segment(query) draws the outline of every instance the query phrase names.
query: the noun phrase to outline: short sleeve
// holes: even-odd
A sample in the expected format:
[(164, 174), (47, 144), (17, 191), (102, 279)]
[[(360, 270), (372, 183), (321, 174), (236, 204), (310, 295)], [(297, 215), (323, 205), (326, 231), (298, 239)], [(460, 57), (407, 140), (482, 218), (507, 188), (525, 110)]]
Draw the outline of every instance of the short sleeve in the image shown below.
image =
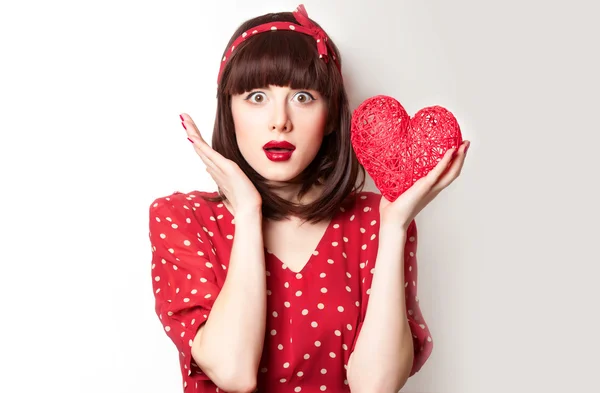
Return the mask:
[[(417, 276), (418, 278), (416, 251), (417, 251), (417, 230), (416, 223), (413, 219), (407, 230), (407, 240), (405, 244), (404, 254), (405, 268), (405, 292), (407, 315), (406, 315), (413, 338), (414, 354), (414, 360), (410, 375), (411, 376), (420, 370), (430, 356), (433, 348), (433, 344), (429, 329), (423, 317), (419, 304), (417, 292)], [(357, 334), (352, 347), (353, 351), (365, 317), (373, 275), (373, 264), (372, 266), (362, 269), (363, 275), (361, 279), (361, 311)]]
[(208, 380), (207, 376), (200, 369), (191, 356), (192, 342), (199, 328), (207, 319), (215, 299), (220, 289), (208, 254), (212, 248), (206, 239), (202, 239), (205, 233), (193, 212), (193, 208), (187, 205), (184, 198), (176, 198), (172, 196), (156, 199), (149, 208), (149, 234), (152, 251), (152, 282), (155, 300), (155, 310), (167, 335), (173, 342), (179, 351), (182, 376), (194, 380)]

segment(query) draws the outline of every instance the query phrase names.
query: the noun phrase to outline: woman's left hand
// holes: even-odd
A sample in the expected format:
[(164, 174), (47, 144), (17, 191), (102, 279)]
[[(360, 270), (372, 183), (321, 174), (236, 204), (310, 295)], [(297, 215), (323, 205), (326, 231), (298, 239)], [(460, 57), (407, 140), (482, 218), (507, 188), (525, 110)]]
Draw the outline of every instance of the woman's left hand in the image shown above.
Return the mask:
[[(465, 141), (456, 149), (452, 149), (448, 150), (440, 162), (425, 176), (420, 179), (416, 182), (393, 202), (391, 202), (382, 195), (380, 206), (380, 219), (382, 224), (392, 223), (392, 225), (399, 225), (406, 230), (410, 224), (420, 211), (432, 201), (441, 191), (447, 187), (460, 175), (465, 159), (467, 150), (470, 144), (470, 141)], [(453, 157), (455, 151), (458, 153)]]

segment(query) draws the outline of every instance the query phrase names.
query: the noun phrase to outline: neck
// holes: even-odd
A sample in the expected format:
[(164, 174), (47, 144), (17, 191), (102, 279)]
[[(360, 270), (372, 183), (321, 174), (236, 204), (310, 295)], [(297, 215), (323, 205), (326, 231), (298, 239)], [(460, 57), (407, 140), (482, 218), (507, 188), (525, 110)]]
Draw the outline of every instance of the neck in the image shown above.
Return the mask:
[(321, 195), (322, 191), (322, 186), (318, 185), (313, 186), (307, 193), (300, 198), (298, 197), (298, 193), (300, 189), (300, 185), (294, 185), (296, 184), (274, 189), (274, 192), (280, 197), (288, 201), (302, 205), (311, 203), (315, 201)]

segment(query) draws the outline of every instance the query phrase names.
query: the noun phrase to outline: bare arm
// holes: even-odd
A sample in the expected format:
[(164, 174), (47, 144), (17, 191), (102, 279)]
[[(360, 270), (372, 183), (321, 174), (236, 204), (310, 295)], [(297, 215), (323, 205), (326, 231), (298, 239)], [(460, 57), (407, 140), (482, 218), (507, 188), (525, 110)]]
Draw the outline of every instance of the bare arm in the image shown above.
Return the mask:
[(192, 344), (192, 355), (196, 362), (214, 383), (222, 389), (229, 392), (250, 392), (255, 389), (257, 373), (263, 348), (266, 316), (266, 281), (262, 227), (262, 216), (259, 210), (235, 213), (235, 233), (227, 276), (221, 291), (216, 299), (206, 322), (199, 330)]
[(369, 303), (361, 331), (348, 365), (348, 380), (352, 393), (371, 392), (396, 393), (406, 382), (410, 373), (414, 357), (412, 336), (406, 315), (404, 260), (404, 250), (406, 239), (406, 231), (395, 226), (382, 224), (380, 231), (378, 252), (375, 271), (372, 282)]
[(348, 381), (353, 393), (372, 392), (396, 393), (406, 382), (413, 367), (414, 353), (412, 334), (407, 316), (405, 292), (405, 250), (407, 234), (411, 223), (420, 211), (432, 201), (437, 195), (457, 178), (462, 168), (470, 142), (464, 141), (459, 147), (448, 149), (444, 156), (428, 174), (418, 180), (408, 189), (391, 202), (382, 196), (379, 209), (380, 216), (379, 247), (368, 306), (361, 330), (348, 364)]
[(242, 392), (250, 392), (255, 389), (257, 374), (263, 347), (266, 318), (266, 275), (262, 229), (261, 196), (253, 184), (235, 162), (225, 158), (206, 143), (189, 115), (181, 114), (182, 123), (195, 150), (205, 165), (207, 170), (231, 205), (235, 215), (235, 234), (226, 279), (211, 309), (208, 319), (196, 334), (192, 344), (192, 357), (213, 382), (223, 390), (233, 393)]

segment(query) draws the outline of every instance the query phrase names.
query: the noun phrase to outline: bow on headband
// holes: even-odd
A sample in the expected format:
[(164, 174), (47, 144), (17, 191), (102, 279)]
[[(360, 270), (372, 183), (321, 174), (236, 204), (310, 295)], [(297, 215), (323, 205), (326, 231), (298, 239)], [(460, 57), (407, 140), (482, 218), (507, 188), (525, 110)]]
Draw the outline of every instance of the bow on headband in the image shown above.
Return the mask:
[(293, 12), (294, 16), (299, 24), (284, 22), (273, 22), (259, 25), (248, 30), (235, 40), (224, 56), (221, 63), (217, 82), (220, 83), (221, 75), (225, 67), (237, 46), (242, 42), (256, 34), (273, 31), (282, 30), (294, 31), (312, 36), (315, 39), (319, 56), (327, 63), (329, 58), (328, 50), (332, 51), (332, 58), (341, 73), (341, 67), (335, 56), (333, 49), (330, 45), (326, 33), (320, 28), (311, 22), (305, 9), (304, 5), (300, 4)]

